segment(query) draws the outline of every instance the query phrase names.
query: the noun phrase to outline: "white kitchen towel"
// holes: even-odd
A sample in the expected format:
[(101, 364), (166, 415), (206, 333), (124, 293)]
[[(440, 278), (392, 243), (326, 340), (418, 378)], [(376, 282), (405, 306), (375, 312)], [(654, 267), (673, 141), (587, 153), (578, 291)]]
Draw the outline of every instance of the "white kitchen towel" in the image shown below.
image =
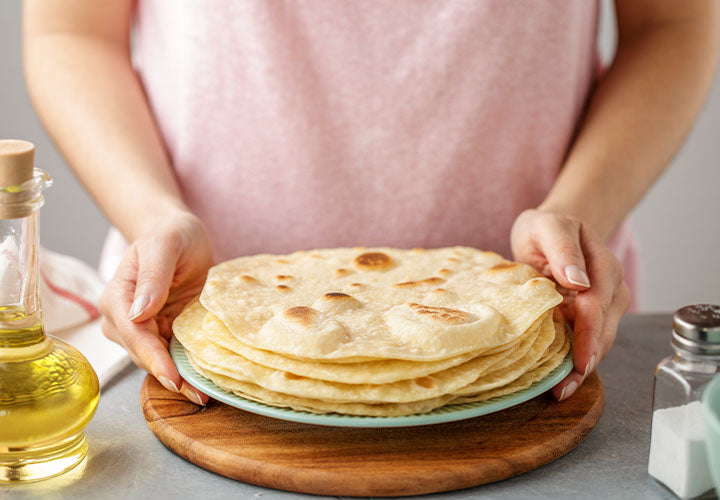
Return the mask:
[(44, 326), (47, 333), (63, 339), (79, 350), (89, 361), (97, 373), (101, 387), (130, 363), (130, 357), (122, 347), (103, 336), (100, 326), (100, 314), (97, 307), (100, 296), (105, 284), (96, 271), (80, 260), (42, 248), (40, 252), (40, 291)]

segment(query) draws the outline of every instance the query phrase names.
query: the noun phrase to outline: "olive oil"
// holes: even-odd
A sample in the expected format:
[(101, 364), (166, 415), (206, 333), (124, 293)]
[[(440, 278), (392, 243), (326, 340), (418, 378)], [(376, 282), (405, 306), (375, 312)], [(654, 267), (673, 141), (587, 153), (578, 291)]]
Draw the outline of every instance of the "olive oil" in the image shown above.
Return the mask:
[(44, 202), (40, 191), (51, 183), (45, 172), (32, 169), (32, 145), (23, 141), (0, 141), (0, 482), (32, 481), (60, 474), (81, 462), (87, 454), (88, 446), (82, 431), (94, 414), (99, 400), (99, 386), (97, 376), (88, 362), (79, 351), (61, 340), (46, 335), (43, 328), (38, 288), (38, 209)]
[[(39, 323), (25, 329), (10, 331), (18, 340), (23, 333), (29, 338), (36, 338), (40, 333), (42, 341), (23, 347), (0, 347), (0, 481), (33, 480), (60, 473), (77, 464), (87, 454), (87, 445), (82, 430), (92, 418), (99, 400), (98, 380), (86, 359), (74, 348), (61, 340), (45, 336)], [(0, 329), (0, 340), (7, 333)]]

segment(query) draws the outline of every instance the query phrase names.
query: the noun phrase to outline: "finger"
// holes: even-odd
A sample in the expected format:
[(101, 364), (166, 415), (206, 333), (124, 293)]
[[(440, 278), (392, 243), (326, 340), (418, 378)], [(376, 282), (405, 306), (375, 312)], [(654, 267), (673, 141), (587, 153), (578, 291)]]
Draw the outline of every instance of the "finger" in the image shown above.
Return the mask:
[(179, 393), (182, 381), (172, 361), (167, 352), (168, 344), (166, 339), (152, 335), (145, 338), (150, 340), (134, 340), (138, 336), (125, 337), (121, 334), (111, 321), (103, 316), (103, 332), (107, 337), (123, 346), (128, 352), (134, 364), (154, 375), (159, 382), (167, 389), (173, 392)]
[(126, 254), (112, 280), (106, 287), (101, 296), (99, 307), (103, 314), (101, 324), (104, 335), (125, 348), (135, 364), (152, 374), (169, 390), (178, 393), (182, 380), (169, 355), (167, 338), (160, 338), (156, 322), (151, 320), (140, 323), (133, 323), (127, 316), (128, 308), (136, 288), (136, 281), (138, 265), (138, 255), (134, 246)]
[(605, 329), (606, 317), (610, 309), (614, 292), (612, 282), (608, 283), (607, 277), (600, 276), (596, 281), (595, 287), (590, 291), (578, 295), (575, 300), (575, 311), (573, 357), (575, 370), (584, 377), (588, 373), (592, 371), (599, 360), (600, 356), (604, 354), (600, 352), (603, 333)]
[[(100, 296), (99, 308), (102, 312), (101, 321), (101, 328), (105, 336), (111, 340), (123, 346), (134, 358), (134, 362), (145, 369), (148, 369), (138, 357), (137, 353), (133, 351), (133, 344), (129, 340), (134, 330), (133, 324), (128, 320), (126, 313), (128, 306), (133, 295), (134, 281), (127, 279), (128, 269), (133, 265), (121, 265), (116, 274)], [(151, 327), (151, 333), (157, 331), (157, 327)], [(161, 338), (161, 342), (167, 345), (167, 339)]]
[(589, 374), (591, 374), (597, 366), (598, 362), (606, 356), (615, 340), (618, 325), (620, 320), (630, 303), (630, 293), (626, 284), (622, 281), (620, 286), (618, 287), (611, 305), (608, 310), (603, 327), (599, 358), (584, 370), (585, 373), (581, 374), (575, 369), (564, 379), (552, 389), (554, 397), (559, 401), (569, 398), (582, 384)]
[(577, 295), (574, 292), (574, 294), (563, 296), (563, 302), (558, 306), (562, 312), (563, 316), (570, 324), (570, 325), (574, 325), (575, 313), (575, 300)]
[(124, 347), (124, 344), (121, 337), (118, 332), (114, 324), (107, 316), (103, 315), (101, 318), (101, 330), (104, 336), (110, 340)]
[(600, 359), (606, 355), (614, 339), (618, 323), (626, 307), (624, 303), (625, 293), (629, 294), (622, 280), (622, 268), (616, 258), (601, 243), (590, 238), (582, 243), (587, 253), (588, 268), (593, 279), (594, 287), (576, 295), (574, 308), (575, 312), (573, 352), (574, 369), (560, 384), (553, 389), (554, 396), (560, 400), (569, 398), (595, 368)]
[(576, 301), (576, 315), (573, 339), (573, 358), (574, 370), (583, 377), (588, 373), (593, 370), (598, 360), (602, 335), (605, 320), (604, 315), (608, 308), (603, 301), (585, 297), (579, 297)]
[(600, 344), (600, 351), (599, 360), (604, 359), (611, 349), (616, 337), (619, 323), (623, 315), (627, 310), (630, 304), (631, 298), (631, 293), (626, 283), (621, 279), (620, 283), (616, 288), (612, 303), (607, 313)]
[(589, 268), (594, 281), (594, 288), (578, 294), (575, 300), (575, 312), (573, 354), (574, 370), (581, 378), (580, 382), (594, 369), (599, 361), (608, 352), (602, 347), (608, 343), (603, 340), (604, 332), (611, 331), (616, 327), (619, 320), (618, 311), (613, 305), (620, 273), (620, 267), (615, 258), (601, 243), (591, 243), (587, 245), (589, 257)]
[(194, 403), (203, 406), (207, 404), (209, 397), (189, 384), (183, 380), (182, 385), (180, 391), (185, 397)]
[(556, 400), (561, 401), (567, 399), (577, 390), (584, 380), (582, 375), (573, 370), (559, 383), (551, 390)]
[(157, 331), (157, 327), (153, 319), (142, 323), (134, 323), (125, 317), (115, 324), (122, 343), (134, 359), (137, 365), (144, 369), (157, 378), (160, 383), (170, 391), (179, 393), (182, 380), (169, 354), (166, 340), (159, 337)]
[(542, 227), (537, 230), (535, 238), (540, 249), (546, 258), (553, 278), (562, 286), (571, 290), (585, 290), (590, 287), (590, 280), (587, 273), (585, 260), (580, 239), (581, 224), (573, 219), (547, 218)]
[(118, 308), (124, 308), (127, 313), (127, 308), (131, 303), (134, 293), (137, 274), (137, 255), (133, 246), (125, 254), (113, 277), (104, 289), (99, 299), (98, 308), (101, 314), (108, 317), (113, 317)]
[(101, 294), (99, 301), (98, 308), (103, 317), (101, 325), (104, 333), (108, 338), (122, 345), (127, 348), (116, 324), (116, 318), (121, 319), (127, 317), (127, 312), (134, 296), (137, 273), (137, 255), (135, 247), (131, 247), (124, 256), (114, 275)]
[(143, 364), (132, 352), (128, 350), (124, 343), (122, 338), (112, 322), (104, 315), (101, 320), (101, 328), (105, 337), (123, 347), (128, 353), (133, 363), (134, 364), (144, 370), (147, 371)]
[(165, 237), (153, 239), (137, 250), (137, 271), (135, 287), (132, 304), (127, 312), (129, 319), (136, 322), (144, 322), (159, 312), (167, 300), (169, 291), (175, 272), (179, 251), (179, 241), (175, 238)]
[[(157, 336), (154, 331), (158, 326), (152, 327), (153, 322), (149, 321), (144, 324), (133, 323), (126, 319), (126, 330), (131, 330), (130, 334), (122, 335), (111, 319), (104, 315), (101, 320), (101, 327), (105, 336), (124, 347), (128, 352), (134, 364), (154, 375), (165, 388), (173, 392), (180, 393), (195, 404), (206, 405), (209, 397), (191, 386), (180, 378), (172, 361), (167, 354), (168, 342), (166, 338)], [(146, 326), (150, 326), (150, 345), (147, 338), (146, 333), (137, 333)], [(173, 368), (169, 370), (168, 357)], [(156, 344), (153, 338), (161, 343), (161, 347)]]

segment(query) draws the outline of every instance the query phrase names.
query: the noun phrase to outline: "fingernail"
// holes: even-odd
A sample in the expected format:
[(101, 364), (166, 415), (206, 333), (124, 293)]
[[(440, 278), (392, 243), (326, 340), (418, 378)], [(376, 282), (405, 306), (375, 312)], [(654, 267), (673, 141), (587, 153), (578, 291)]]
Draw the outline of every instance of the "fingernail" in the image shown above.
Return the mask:
[(197, 392), (192, 391), (188, 391), (188, 395), (191, 400), (192, 401), (197, 404), (202, 406), (206, 406), (205, 405)]
[(132, 304), (128, 313), (129, 320), (133, 320), (139, 316), (147, 306), (149, 304), (150, 300), (149, 296), (145, 295), (140, 295), (142, 296), (137, 297)]
[(588, 276), (584, 270), (577, 266), (573, 265), (565, 266), (565, 274), (568, 281), (576, 285), (586, 287), (590, 287), (590, 282)]
[(561, 401), (571, 396), (576, 390), (578, 386), (578, 384), (574, 381), (572, 381), (566, 385), (563, 389), (561, 393), (560, 400)]
[(596, 356), (597, 355), (593, 355), (590, 359), (587, 364), (584, 372), (583, 377), (586, 377), (595, 368)]
[(178, 394), (179, 390), (173, 381), (162, 375), (157, 377), (159, 382), (167, 389)]

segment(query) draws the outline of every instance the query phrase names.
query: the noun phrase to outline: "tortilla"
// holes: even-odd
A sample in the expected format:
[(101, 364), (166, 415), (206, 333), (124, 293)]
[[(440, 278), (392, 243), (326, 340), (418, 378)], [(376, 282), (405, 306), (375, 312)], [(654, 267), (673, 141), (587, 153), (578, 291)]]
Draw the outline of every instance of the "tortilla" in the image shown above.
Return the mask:
[(463, 246), (437, 249), (343, 248), (297, 252), (287, 255), (255, 255), (224, 262), (211, 269), (201, 294), (174, 320), (173, 329), (194, 368), (222, 388), (253, 401), (310, 412), (376, 416), (397, 416), (428, 412), (445, 405), (480, 401), (521, 390), (548, 374), (560, 363), (571, 346), (562, 317), (555, 307), (563, 301), (552, 282), (527, 265), (508, 261), (496, 254)]
[[(505, 351), (486, 356), (479, 356), (459, 365), (421, 377), (410, 378), (390, 383), (376, 383), (354, 384), (324, 380), (297, 375), (258, 364), (193, 334), (200, 331), (204, 316), (202, 308), (191, 307), (175, 320), (174, 328), (177, 338), (192, 355), (196, 362), (205, 368), (239, 381), (253, 383), (271, 391), (299, 397), (338, 402), (395, 403), (415, 401), (432, 398), (452, 393), (475, 381), (496, 363), (506, 357)], [(542, 344), (541, 355), (551, 342), (554, 335), (553, 323), (551, 314), (546, 314), (535, 327), (535, 336), (543, 335), (542, 343), (530, 342), (535, 350)], [(348, 365), (339, 365), (347, 370)], [(529, 362), (534, 363), (536, 357)]]
[(211, 269), (199, 300), (205, 308), (219, 318), (238, 341), (253, 348), (305, 359), (334, 360), (359, 357), (421, 361), (435, 361), (473, 352), (483, 352), (509, 344), (526, 332), (535, 321), (562, 301), (553, 283), (526, 265), (507, 261), (496, 254), (465, 247), (453, 247), (431, 250), (401, 250), (386, 248), (359, 249), (347, 248), (319, 250), (280, 256), (266, 254), (239, 258), (218, 265)]

